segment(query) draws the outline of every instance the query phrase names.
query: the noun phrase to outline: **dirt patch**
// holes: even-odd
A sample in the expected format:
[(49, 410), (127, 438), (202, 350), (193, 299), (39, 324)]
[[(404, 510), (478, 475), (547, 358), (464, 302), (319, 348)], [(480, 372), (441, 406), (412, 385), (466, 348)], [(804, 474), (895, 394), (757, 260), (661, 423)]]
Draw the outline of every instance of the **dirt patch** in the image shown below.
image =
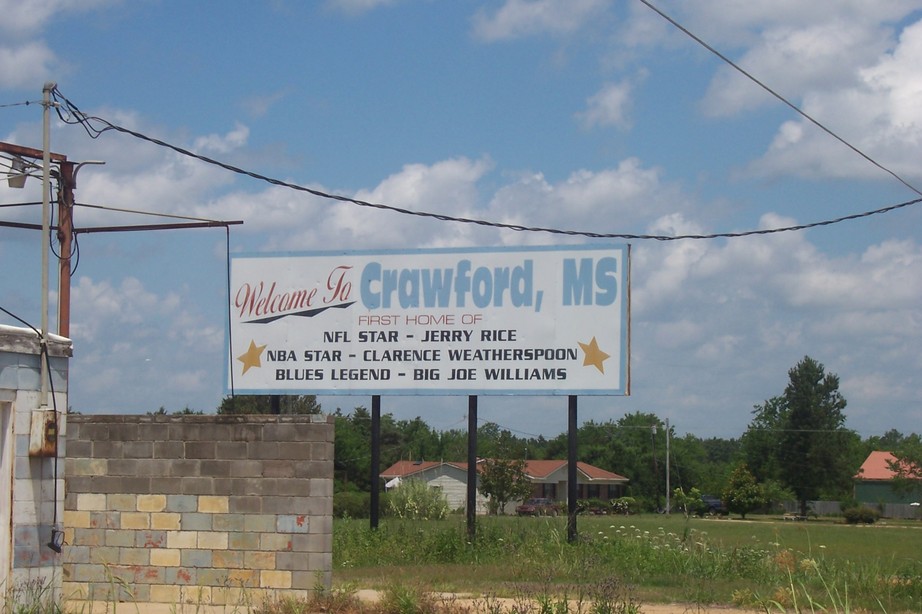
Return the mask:
[[(433, 595), (437, 600), (454, 605), (461, 609), (467, 609), (478, 614), (485, 614), (489, 606), (489, 611), (494, 611), (495, 606), (499, 605), (505, 613), (514, 609), (521, 611), (522, 600), (511, 598), (489, 598), (466, 594), (442, 593), (437, 593)], [(739, 614), (749, 614), (759, 611), (721, 606), (701, 606), (693, 604), (672, 604), (642, 603), (638, 605), (642, 614), (679, 614), (702, 613)], [(354, 595), (363, 602), (376, 603), (382, 599), (383, 592), (368, 589), (356, 590)], [(540, 611), (536, 604), (534, 612)], [(576, 611), (575, 604), (572, 611)]]

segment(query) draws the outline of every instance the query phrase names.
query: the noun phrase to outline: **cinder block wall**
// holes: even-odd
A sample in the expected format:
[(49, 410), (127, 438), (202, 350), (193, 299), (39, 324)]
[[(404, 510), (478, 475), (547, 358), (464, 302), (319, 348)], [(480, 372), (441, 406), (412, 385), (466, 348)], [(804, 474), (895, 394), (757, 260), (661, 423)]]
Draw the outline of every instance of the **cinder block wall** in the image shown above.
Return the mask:
[(70, 415), (68, 420), (64, 524), (66, 536), (63, 589), (65, 598), (99, 601), (115, 598), (125, 601), (233, 605), (260, 598), (268, 591), (304, 596), (317, 587), (330, 588), (332, 561), (333, 420), (323, 416), (106, 416)]
[[(62, 436), (66, 427), (65, 410), (67, 403), (68, 370), (72, 347), (70, 340), (51, 335), (47, 345), (49, 358), (47, 363), (43, 359), (37, 331), (0, 325), (0, 499), (0, 601), (6, 589), (25, 583), (36, 583), (56, 596), (60, 587), (61, 556), (48, 547), (53, 530), (60, 530), (64, 509), (64, 448)], [(57, 422), (58, 433), (56, 450), (34, 451), (31, 436), (36, 420), (41, 425), (50, 414)], [(41, 376), (43, 362), (50, 365), (47, 398), (42, 393)]]

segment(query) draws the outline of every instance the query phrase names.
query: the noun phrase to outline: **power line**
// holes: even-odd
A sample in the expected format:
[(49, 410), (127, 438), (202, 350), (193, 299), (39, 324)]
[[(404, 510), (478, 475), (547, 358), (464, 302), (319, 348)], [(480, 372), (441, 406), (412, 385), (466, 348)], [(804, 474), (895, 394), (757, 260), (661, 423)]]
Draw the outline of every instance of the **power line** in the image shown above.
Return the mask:
[[(673, 241), (682, 240), (706, 240), (722, 238), (736, 238), (796, 231), (837, 224), (843, 222), (886, 213), (922, 202), (922, 198), (883, 207), (873, 210), (812, 223), (769, 229), (703, 234), (666, 235), (623, 233), (605, 233), (511, 224), (473, 218), (467, 218), (414, 210), (378, 203), (374, 203), (342, 195), (330, 193), (274, 178), (225, 163), (113, 123), (97, 116), (89, 116), (84, 113), (56, 89), (51, 92), (57, 103), (55, 107), (60, 118), (64, 123), (83, 126), (88, 135), (94, 139), (111, 130), (123, 133), (218, 167), (274, 185), (310, 194), (317, 197), (355, 205), (441, 221), (461, 223), (525, 232), (531, 232), (604, 239)], [(103, 126), (97, 128), (94, 123)], [(917, 193), (922, 193), (909, 186)]]
[(704, 48), (763, 89), (805, 119), (847, 147), (873, 165), (887, 173), (918, 195), (922, 196), (922, 192), (893, 171), (884, 166), (856, 147), (781, 95), (693, 33), (673, 18), (655, 6), (648, 0), (638, 0)]

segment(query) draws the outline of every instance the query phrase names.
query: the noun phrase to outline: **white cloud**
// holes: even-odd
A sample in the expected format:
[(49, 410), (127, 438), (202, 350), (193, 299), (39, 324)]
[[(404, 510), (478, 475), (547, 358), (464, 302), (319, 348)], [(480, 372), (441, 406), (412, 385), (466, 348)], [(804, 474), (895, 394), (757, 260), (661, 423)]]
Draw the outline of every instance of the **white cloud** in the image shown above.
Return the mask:
[(31, 42), (11, 47), (0, 46), (0, 87), (29, 90), (35, 92), (34, 100), (39, 100), (44, 83), (52, 73), (57, 59), (53, 51), (43, 42)]
[[(836, 87), (848, 86), (855, 82), (856, 68), (864, 65), (886, 50), (890, 41), (887, 33), (881, 28), (852, 23), (826, 22), (799, 28), (786, 27), (766, 30), (761, 35), (761, 40), (734, 62), (786, 99), (796, 101), (806, 93)], [(715, 75), (701, 104), (704, 113), (713, 116), (728, 115), (778, 102), (773, 96), (731, 67), (722, 64)], [(791, 70), (791, 66), (797, 66), (797, 70)]]
[(630, 128), (628, 113), (631, 101), (631, 84), (627, 82), (605, 84), (599, 91), (588, 99), (586, 110), (576, 114), (585, 128), (612, 126), (623, 129)]
[(547, 33), (552, 34), (569, 34), (575, 32), (594, 17), (604, 11), (607, 3), (603, 0), (505, 0), (502, 7), (491, 13), (481, 8), (475, 15), (473, 20), (475, 36), (485, 41), (497, 41)]
[[(893, 171), (910, 179), (922, 178), (922, 171), (913, 161), (922, 154), (922, 107), (916, 104), (922, 94), (922, 69), (914, 59), (922, 50), (922, 20), (905, 29), (895, 49), (880, 56), (875, 63), (858, 71), (859, 82), (850, 86), (812, 92), (806, 97), (803, 106), (805, 112), (820, 121), (847, 141)], [(754, 172), (765, 175), (789, 174), (812, 177), (861, 177), (887, 179), (884, 173), (805, 120), (792, 120), (782, 124), (765, 156), (751, 166)]]
[(326, 0), (326, 7), (340, 11), (347, 14), (356, 15), (371, 11), (380, 7), (395, 4), (398, 0)]

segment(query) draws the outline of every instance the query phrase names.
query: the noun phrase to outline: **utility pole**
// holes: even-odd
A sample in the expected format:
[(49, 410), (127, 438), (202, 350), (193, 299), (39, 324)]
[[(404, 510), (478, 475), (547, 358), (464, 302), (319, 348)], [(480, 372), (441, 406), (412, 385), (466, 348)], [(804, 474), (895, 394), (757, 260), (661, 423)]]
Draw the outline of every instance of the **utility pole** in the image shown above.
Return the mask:
[(53, 82), (45, 82), (43, 89), (43, 111), (42, 200), (41, 274), (41, 343), (42, 347), (41, 368), (41, 392), (40, 405), (43, 409), (48, 407), (49, 373), (46, 357), (48, 330), (49, 255), (47, 242), (50, 236), (50, 169), (51, 160), (50, 149), (50, 120), (51, 92), (57, 85)]
[(669, 419), (665, 418), (666, 444), (666, 503), (665, 507), (667, 515), (671, 513), (670, 494), (670, 432)]

